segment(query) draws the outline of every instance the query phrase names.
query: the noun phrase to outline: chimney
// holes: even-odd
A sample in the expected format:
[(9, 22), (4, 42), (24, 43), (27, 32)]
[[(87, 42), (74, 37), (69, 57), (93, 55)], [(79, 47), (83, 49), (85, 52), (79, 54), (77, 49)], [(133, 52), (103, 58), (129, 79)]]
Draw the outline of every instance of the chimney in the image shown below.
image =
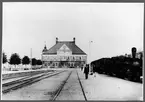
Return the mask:
[(47, 49), (46, 44), (45, 45), (44, 49)]
[(56, 36), (56, 43), (58, 43), (58, 38)]
[(73, 39), (73, 40), (75, 44), (75, 36)]

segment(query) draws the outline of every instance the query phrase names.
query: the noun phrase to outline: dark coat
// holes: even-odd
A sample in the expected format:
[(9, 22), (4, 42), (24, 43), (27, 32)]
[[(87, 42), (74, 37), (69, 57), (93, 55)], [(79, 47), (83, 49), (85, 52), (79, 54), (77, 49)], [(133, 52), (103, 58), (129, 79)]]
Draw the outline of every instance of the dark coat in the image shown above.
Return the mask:
[(89, 66), (86, 66), (84, 69), (84, 73), (87, 74), (89, 73)]

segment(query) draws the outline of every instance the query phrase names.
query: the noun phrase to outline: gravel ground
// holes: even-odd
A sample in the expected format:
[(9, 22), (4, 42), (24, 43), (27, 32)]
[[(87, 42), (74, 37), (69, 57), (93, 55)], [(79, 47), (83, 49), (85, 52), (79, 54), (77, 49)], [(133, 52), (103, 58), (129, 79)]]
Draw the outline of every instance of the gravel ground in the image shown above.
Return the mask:
[(132, 82), (125, 80), (117, 78), (110, 77), (100, 74), (96, 74), (96, 77), (92, 76), (94, 75), (89, 75), (89, 77), (86, 81), (83, 73), (83, 71), (78, 70), (79, 75), (86, 94), (87, 100), (124, 100), (122, 101), (127, 100), (143, 100), (143, 84)]
[(57, 100), (85, 100), (83, 95), (82, 91), (78, 78), (76, 71), (75, 69), (70, 76), (68, 80), (60, 93), (56, 99)]
[(49, 100), (53, 94), (59, 87), (63, 82), (65, 80), (69, 73), (69, 71), (65, 72), (64, 72), (55, 76), (47, 78), (33, 84), (26, 87), (24, 87), (20, 89), (13, 91), (9, 93), (5, 94), (2, 95), (2, 100)]
[[(96, 74), (96, 77), (92, 76), (94, 75), (89, 75), (89, 77), (86, 81), (84, 74), (82, 73), (84, 72), (79, 69), (77, 69), (80, 79), (86, 95), (88, 101), (89, 100), (114, 100), (118, 101), (119, 100), (123, 101), (134, 100), (143, 100), (143, 84), (132, 82), (125, 80), (117, 78), (110, 77), (100, 74)], [(5, 94), (2, 95), (2, 99), (5, 100), (49, 100), (56, 91), (67, 77), (69, 75), (69, 71), (59, 74), (59, 75), (44, 79), (38, 82), (28, 86), (12, 92)], [(59, 95), (56, 100), (84, 100), (84, 98), (81, 87), (78, 80), (76, 70), (74, 69), (69, 69), (70, 71), (72, 70), (74, 70), (73, 71), (70, 77)], [(60, 69), (58, 70), (62, 70), (64, 69)]]

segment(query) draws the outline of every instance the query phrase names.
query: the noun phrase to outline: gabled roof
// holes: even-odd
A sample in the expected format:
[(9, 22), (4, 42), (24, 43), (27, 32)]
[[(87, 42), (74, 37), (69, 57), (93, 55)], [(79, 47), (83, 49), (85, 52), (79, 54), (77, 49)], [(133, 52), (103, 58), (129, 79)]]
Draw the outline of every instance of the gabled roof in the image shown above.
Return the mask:
[(65, 44), (72, 52), (72, 54), (85, 55), (87, 54), (81, 50), (75, 43), (74, 41), (58, 41), (57, 43), (48, 50), (43, 52), (43, 54), (57, 54), (57, 50), (58, 50)]

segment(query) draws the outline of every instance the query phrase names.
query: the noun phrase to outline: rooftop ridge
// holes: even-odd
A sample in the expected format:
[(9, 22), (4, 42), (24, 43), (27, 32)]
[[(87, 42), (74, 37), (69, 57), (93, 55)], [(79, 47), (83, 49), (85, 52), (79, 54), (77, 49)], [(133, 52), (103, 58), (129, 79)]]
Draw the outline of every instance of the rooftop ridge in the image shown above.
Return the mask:
[(74, 43), (76, 42), (74, 41), (57, 41), (57, 43), (51, 47), (46, 51), (43, 53), (47, 54), (45, 53), (50, 54), (57, 54), (57, 50), (61, 48), (60, 47), (64, 45), (65, 44), (72, 52), (72, 54), (77, 54), (84, 55), (88, 55)]
[(58, 43), (63, 43), (67, 42), (70, 43), (74, 43), (74, 41), (58, 41)]

